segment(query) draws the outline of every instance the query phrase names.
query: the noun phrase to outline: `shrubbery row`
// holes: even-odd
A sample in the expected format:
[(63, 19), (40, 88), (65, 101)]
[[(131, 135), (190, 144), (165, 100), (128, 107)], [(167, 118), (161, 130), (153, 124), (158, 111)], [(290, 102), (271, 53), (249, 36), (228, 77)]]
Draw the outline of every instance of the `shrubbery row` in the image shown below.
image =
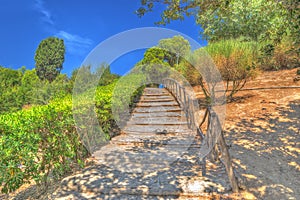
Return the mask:
[[(2, 192), (8, 192), (16, 190), (23, 184), (33, 180), (38, 184), (46, 184), (52, 179), (56, 179), (60, 177), (71, 170), (74, 165), (83, 166), (83, 160), (89, 153), (81, 137), (77, 131), (77, 125), (74, 119), (74, 113), (80, 114), (80, 110), (76, 110), (72, 101), (72, 96), (69, 95), (65, 97), (52, 100), (48, 105), (36, 106), (16, 112), (7, 114), (0, 115), (0, 178), (0, 184)], [(96, 90), (94, 99), (95, 111), (98, 122), (108, 140), (111, 136), (110, 134), (112, 127), (116, 126), (112, 111), (112, 104), (113, 93), (118, 81), (114, 81), (112, 84), (105, 86), (98, 86)], [(142, 78), (128, 76), (126, 79), (128, 84), (122, 89), (122, 97), (130, 99), (131, 104), (136, 97), (142, 93), (142, 88), (137, 89), (133, 86), (142, 84)], [(119, 101), (120, 106), (125, 102)], [(82, 101), (81, 104), (89, 103)]]

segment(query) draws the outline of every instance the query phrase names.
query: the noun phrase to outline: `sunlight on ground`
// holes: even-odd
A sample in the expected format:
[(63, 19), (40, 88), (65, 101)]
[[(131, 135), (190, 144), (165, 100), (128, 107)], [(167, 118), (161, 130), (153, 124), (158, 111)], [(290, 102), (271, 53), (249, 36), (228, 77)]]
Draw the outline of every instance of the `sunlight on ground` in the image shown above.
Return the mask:
[(266, 146), (267, 144), (267, 142), (263, 141), (256, 141), (245, 139), (239, 139), (238, 141), (234, 141), (234, 144), (241, 145), (245, 148), (250, 150), (257, 151), (257, 148), (262, 146)]
[(262, 186), (258, 188), (257, 187), (257, 191), (262, 195), (260, 196), (263, 196), (265, 195), (266, 187), (267, 186)]
[(240, 167), (245, 170), (247, 169), (247, 166), (241, 163), (241, 160), (236, 159), (232, 158), (233, 163), (234, 163)]
[(248, 179), (255, 179), (256, 181), (257, 177), (251, 174), (242, 174), (242, 176), (246, 177)]
[(299, 166), (296, 162), (292, 161), (294, 162), (289, 162), (288, 165), (289, 165), (296, 168), (299, 172), (300, 170), (300, 164)]

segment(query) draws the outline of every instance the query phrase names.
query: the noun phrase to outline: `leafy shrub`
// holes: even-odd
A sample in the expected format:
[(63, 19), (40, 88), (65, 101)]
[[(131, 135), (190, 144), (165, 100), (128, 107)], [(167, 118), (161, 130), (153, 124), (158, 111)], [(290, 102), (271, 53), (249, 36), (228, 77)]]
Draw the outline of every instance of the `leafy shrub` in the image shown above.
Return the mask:
[[(209, 54), (220, 72), (224, 81), (226, 82), (226, 92), (228, 92), (228, 98), (232, 99), (233, 95), (243, 88), (249, 78), (255, 77), (255, 72), (257, 61), (258, 56), (257, 51), (257, 46), (255, 42), (241, 42), (238, 40), (222, 40), (222, 41), (211, 43), (207, 46), (199, 49), (194, 52), (194, 56), (198, 57), (197, 56), (206, 52)], [(202, 88), (204, 85), (202, 83)], [(199, 63), (200, 65), (203, 63)]]
[(110, 131), (113, 124), (114, 126), (114, 121), (112, 113), (111, 106), (113, 91), (115, 87), (116, 83), (116, 80), (115, 82), (105, 87), (97, 87), (95, 99), (95, 103), (97, 116), (103, 131), (105, 132), (108, 139), (110, 138)]
[(298, 53), (294, 50), (296, 47), (293, 41), (287, 36), (282, 39), (282, 40), (279, 44), (275, 45), (269, 42), (262, 42), (260, 45), (260, 68), (263, 70), (271, 70), (290, 69), (295, 68), (300, 66), (300, 59)]
[(10, 69), (8, 68), (0, 67), (0, 88), (1, 92), (0, 97), (0, 113), (5, 113), (14, 112), (22, 109), (23, 106), (34, 105), (44, 105), (48, 104), (51, 99), (57, 98), (61, 98), (65, 96), (70, 93), (70, 84), (68, 79), (65, 74), (59, 74), (56, 78), (52, 83), (45, 81), (41, 81), (36, 74), (35, 69), (31, 70), (27, 70), (24, 68), (17, 70)]
[(178, 72), (184, 76), (189, 83), (190, 84), (193, 86), (198, 85), (200, 84), (201, 76), (201, 74), (196, 70), (192, 64), (185, 60), (183, 61), (179, 65), (175, 65), (174, 67)]
[(76, 133), (72, 116), (72, 105), (70, 99), (44, 106), (33, 107), (30, 109), (0, 116), (0, 161), (1, 159), (0, 172), (2, 175), (0, 178), (0, 183), (2, 186), (2, 192), (11, 192), (30, 180), (33, 179), (39, 184), (46, 184), (49, 180), (50, 175), (54, 178), (58, 177), (70, 170), (73, 162), (82, 162), (82, 158), (87, 154), (80, 142), (79, 137)]
[[(85, 128), (84, 131), (88, 132), (88, 127), (77, 127), (74, 118), (74, 114), (82, 114), (83, 120), (90, 123), (89, 118), (85, 118), (84, 113), (76, 113), (84, 110), (74, 110), (71, 95), (69, 95), (64, 98), (58, 98), (51, 101), (48, 105), (40, 106), (33, 106), (27, 109), (12, 113), (0, 115), (0, 187), (2, 184), (2, 192), (8, 192), (16, 190), (23, 184), (33, 180), (37, 183), (47, 185), (50, 179), (55, 179), (60, 177), (71, 170), (74, 164), (82, 165), (84, 159), (88, 154), (88, 149), (84, 145), (84, 139), (77, 132), (77, 128)], [(117, 82), (105, 86), (97, 87), (96, 93), (93, 102), (98, 122), (104, 132), (106, 139), (110, 138), (111, 129), (115, 124), (112, 112), (112, 102), (113, 92)], [(128, 95), (131, 103), (137, 94), (141, 94), (140, 90), (133, 92), (133, 95)], [(136, 76), (130, 79), (136, 83), (140, 80)], [(122, 87), (123, 94), (130, 94), (129, 89), (125, 90)], [(89, 104), (89, 101), (82, 101), (81, 104)], [(134, 85), (130, 85), (132, 90)], [(122, 82), (127, 84), (128, 82)], [(93, 138), (88, 139), (93, 140)]]
[[(143, 74), (139, 67), (137, 67), (134, 72), (120, 78), (120, 79), (117, 83), (115, 88), (113, 92), (112, 107), (113, 105), (113, 113), (120, 126), (124, 126), (128, 120), (130, 116), (131, 109), (135, 104), (138, 100), (142, 93), (144, 88), (147, 83), (147, 79), (147, 75)], [(148, 83), (152, 83), (151, 80)]]

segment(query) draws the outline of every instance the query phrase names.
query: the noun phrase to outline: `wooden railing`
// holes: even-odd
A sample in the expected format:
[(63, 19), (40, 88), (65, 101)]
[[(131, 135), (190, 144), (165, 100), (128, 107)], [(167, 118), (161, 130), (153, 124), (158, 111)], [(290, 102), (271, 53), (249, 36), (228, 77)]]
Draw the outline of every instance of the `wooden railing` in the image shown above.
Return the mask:
[(197, 100), (193, 99), (192, 100), (189, 94), (188, 94), (184, 86), (182, 86), (179, 82), (174, 79), (170, 78), (165, 78), (167, 79), (163, 79), (163, 84), (166, 89), (172, 94), (180, 105), (184, 112), (187, 120), (188, 126), (189, 128), (195, 130), (195, 128), (200, 136), (202, 140), (204, 137), (202, 130), (197, 125), (195, 119), (195, 115)]
[[(223, 133), (222, 126), (220, 122), (217, 114), (211, 107), (207, 107), (207, 108), (202, 121), (198, 126), (195, 120), (194, 114), (196, 110), (196, 105), (195, 107), (196, 100), (191, 99), (190, 95), (188, 94), (186, 90), (180, 83), (173, 79), (169, 78), (163, 80), (163, 84), (166, 89), (173, 95), (183, 109), (185, 113), (189, 128), (198, 130), (196, 131), (201, 137), (202, 142), (200, 150), (201, 154), (203, 168), (202, 171), (202, 175), (205, 176), (206, 174), (206, 158), (210, 156), (212, 160), (219, 159), (215, 157), (218, 156), (218, 149), (220, 149), (222, 158), (220, 159), (225, 166), (227, 173), (233, 192), (238, 192), (239, 190), (236, 177), (233, 170), (231, 158), (225, 140)], [(201, 129), (201, 125), (202, 126), (207, 119), (207, 127), (205, 137)]]
[(203, 153), (202, 158), (203, 165), (204, 165), (202, 173), (204, 176), (206, 173), (206, 158), (210, 156), (210, 160), (219, 160), (219, 152), (221, 152), (221, 162), (224, 164), (229, 180), (233, 192), (238, 192), (239, 190), (238, 184), (232, 165), (232, 161), (229, 152), (228, 147), (225, 141), (223, 130), (218, 116), (216, 112), (210, 107), (209, 106), (206, 110), (203, 120), (200, 124), (200, 128), (203, 123), (204, 123), (206, 119), (208, 120), (207, 125), (207, 129), (204, 140), (202, 141), (201, 150), (199, 150)]

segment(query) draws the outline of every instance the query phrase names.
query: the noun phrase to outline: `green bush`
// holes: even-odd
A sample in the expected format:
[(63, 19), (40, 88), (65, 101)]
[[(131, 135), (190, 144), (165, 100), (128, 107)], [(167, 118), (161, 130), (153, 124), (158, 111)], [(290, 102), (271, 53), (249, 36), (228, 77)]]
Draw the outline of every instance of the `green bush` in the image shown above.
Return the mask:
[(261, 42), (260, 45), (260, 59), (259, 57), (260, 64), (260, 68), (263, 70), (273, 70), (290, 69), (295, 68), (300, 66), (300, 63), (299, 52), (295, 51), (296, 45), (288, 36), (285, 36), (279, 44), (275, 45), (267, 41), (265, 42)]
[(114, 121), (111, 108), (112, 97), (114, 88), (116, 84), (116, 80), (115, 82), (107, 86), (103, 86), (97, 87), (95, 96), (95, 100), (96, 112), (100, 125), (105, 134), (107, 139), (111, 138), (110, 131), (115, 122)]
[[(88, 154), (88, 150), (83, 144), (84, 140), (77, 132), (77, 128), (87, 128), (84, 131), (88, 132), (89, 127), (77, 127), (74, 118), (74, 113), (82, 114), (83, 120), (89, 120), (89, 118), (85, 118), (84, 113), (77, 113), (83, 111), (74, 109), (72, 101), (72, 96), (69, 95), (64, 98), (58, 98), (51, 101), (48, 105), (40, 106), (34, 106), (28, 109), (12, 113), (0, 115), (0, 184), (2, 192), (8, 192), (16, 190), (23, 184), (33, 180), (38, 184), (42, 184), (47, 185), (50, 179), (56, 179), (69, 172), (74, 164), (82, 165), (84, 159)], [(105, 135), (106, 139), (110, 138), (111, 129), (115, 124), (112, 112), (112, 102), (113, 92), (117, 82), (105, 86), (97, 87), (93, 102), (98, 122)], [(132, 96), (128, 96), (133, 101), (134, 95), (138, 95), (142, 91), (135, 91)], [(80, 104), (89, 105), (89, 102), (83, 100)], [(127, 96), (129, 93), (129, 87), (126, 91), (122, 90)], [(136, 83), (137, 79), (131, 79)], [(91, 121), (84, 121), (89, 123)]]
[(76, 133), (74, 123), (72, 116), (72, 105), (69, 98), (61, 102), (54, 103), (44, 106), (33, 107), (30, 109), (0, 116), (0, 158), (1, 162), (0, 169), (0, 183), (2, 186), (2, 192), (9, 192), (15, 190), (23, 184), (33, 179), (39, 184), (45, 184), (49, 181), (49, 177), (58, 178), (66, 172), (70, 170), (71, 165), (75, 162), (81, 163), (83, 157), (87, 154), (80, 142), (79, 137)]
[[(222, 78), (226, 83), (226, 92), (228, 92), (228, 98), (231, 99), (233, 95), (243, 88), (248, 79), (254, 77), (255, 75), (256, 68), (258, 56), (257, 44), (254, 42), (242, 42), (239, 40), (222, 40), (218, 42), (211, 43), (207, 46), (199, 49), (194, 52), (194, 56), (204, 54), (207, 52), (209, 56), (210, 56), (220, 72), (222, 76)], [(202, 62), (198, 64), (204, 66)], [(198, 61), (201, 62), (202, 60)]]
[[(119, 123), (119, 125), (124, 126), (130, 117), (128, 111), (130, 112), (133, 107), (138, 100), (142, 93), (144, 88), (147, 83), (147, 75), (144, 75), (140, 69), (141, 68), (135, 68), (136, 71), (134, 71), (131, 73), (127, 75), (120, 78), (120, 79), (117, 83), (115, 88), (113, 92), (113, 96), (112, 103), (114, 115)], [(148, 83), (152, 83), (151, 81)]]

